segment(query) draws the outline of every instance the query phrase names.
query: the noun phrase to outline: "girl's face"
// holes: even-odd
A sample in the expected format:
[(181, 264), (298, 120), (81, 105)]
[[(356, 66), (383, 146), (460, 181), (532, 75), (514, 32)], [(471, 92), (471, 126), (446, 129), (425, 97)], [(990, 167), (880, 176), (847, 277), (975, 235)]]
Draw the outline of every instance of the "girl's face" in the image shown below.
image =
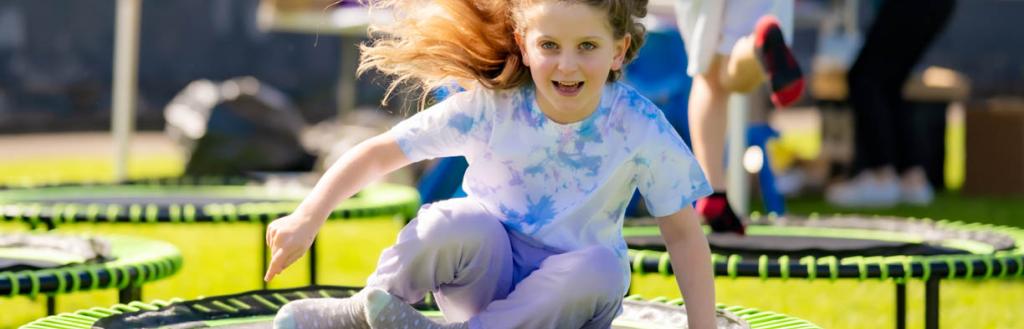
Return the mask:
[(578, 122), (590, 115), (599, 105), (602, 90), (610, 71), (621, 69), (625, 53), (630, 41), (629, 35), (615, 41), (606, 12), (583, 4), (554, 1), (542, 1), (523, 10), (523, 35), (517, 34), (516, 39), (523, 53), (524, 63), (529, 67), (537, 92), (538, 105), (549, 118), (560, 123)]

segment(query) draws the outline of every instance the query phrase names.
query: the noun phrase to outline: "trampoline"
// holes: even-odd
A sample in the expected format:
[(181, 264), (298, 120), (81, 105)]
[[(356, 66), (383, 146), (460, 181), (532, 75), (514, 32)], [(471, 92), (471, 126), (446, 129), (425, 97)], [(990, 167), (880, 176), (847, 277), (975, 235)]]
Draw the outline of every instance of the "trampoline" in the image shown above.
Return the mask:
[[(52, 228), (77, 223), (119, 223), (136, 224), (159, 223), (247, 222), (260, 223), (263, 229), (261, 235), (255, 238), (261, 246), (265, 244), (266, 223), (292, 212), (309, 190), (300, 184), (260, 184), (250, 180), (211, 177), (148, 181), (114, 185), (69, 185), (0, 190), (0, 220), (24, 222), (32, 227)], [(329, 216), (329, 220), (340, 220), (391, 217), (404, 221), (414, 216), (419, 206), (419, 197), (415, 189), (399, 185), (377, 184), (366, 188), (337, 207)], [(316, 245), (310, 248), (310, 284), (316, 284)], [(265, 271), (268, 265), (267, 251), (264, 245), (260, 261)]]
[[(258, 291), (186, 301), (180, 299), (147, 303), (136, 302), (118, 305), (108, 308), (95, 308), (43, 318), (25, 325), (22, 329), (62, 328), (66, 329), (159, 327), (172, 328), (270, 329), (275, 312), (288, 301), (307, 298), (334, 297), (349, 297), (360, 288), (331, 286), (311, 286), (295, 289)], [(623, 313), (614, 322), (612, 328), (686, 328), (686, 315), (680, 301), (661, 298), (650, 300), (643, 300), (637, 296), (626, 297)], [(756, 329), (779, 328), (802, 329), (821, 328), (807, 321), (783, 314), (735, 306), (718, 305), (718, 327), (731, 329), (750, 328)], [(438, 319), (442, 316), (434, 304), (428, 299), (414, 306), (429, 317)]]
[[(892, 280), (896, 285), (897, 327), (905, 327), (906, 301), (906, 282), (910, 280), (925, 281), (925, 328), (937, 328), (939, 283), (941, 279), (1024, 278), (1024, 229), (983, 224), (888, 217), (870, 217), (850, 215), (795, 217), (762, 217), (755, 214), (753, 224), (749, 226), (745, 237), (728, 234), (708, 234), (715, 275), (737, 277), (829, 279), (833, 280), (842, 278)], [(669, 259), (656, 225), (640, 219), (639, 225), (624, 228), (624, 235), (629, 246), (634, 273), (652, 273), (672, 274)]]
[(182, 267), (182, 258), (178, 249), (171, 244), (159, 241), (123, 236), (96, 236), (49, 234), (18, 233), (14, 234), (0, 234), (0, 296), (27, 296), (34, 298), (40, 294), (47, 296), (47, 314), (53, 314), (55, 309), (55, 295), (89, 290), (108, 289), (119, 289), (119, 302), (124, 303), (141, 299), (141, 287), (145, 283), (165, 278), (177, 272)]

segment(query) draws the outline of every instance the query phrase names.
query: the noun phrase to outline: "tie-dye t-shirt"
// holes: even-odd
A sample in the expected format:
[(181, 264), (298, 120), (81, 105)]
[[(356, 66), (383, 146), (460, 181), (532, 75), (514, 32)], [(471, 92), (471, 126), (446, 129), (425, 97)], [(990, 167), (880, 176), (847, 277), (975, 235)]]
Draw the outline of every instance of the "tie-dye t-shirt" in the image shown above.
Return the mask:
[(408, 158), (413, 161), (450, 156), (464, 156), (469, 164), (462, 184), (468, 198), (476, 200), (502, 221), (507, 228), (524, 234), (550, 247), (566, 251), (597, 245), (605, 246), (619, 255), (628, 272), (627, 248), (621, 233), (625, 209), (634, 192), (638, 188), (653, 216), (665, 216), (679, 211), (697, 199), (711, 193), (711, 188), (689, 149), (657, 107), (629, 86), (619, 83), (608, 83), (604, 88), (598, 109), (583, 121), (563, 125), (548, 119), (538, 107), (533, 86), (498, 91), (480, 87), (456, 94), (396, 125), (390, 132)]

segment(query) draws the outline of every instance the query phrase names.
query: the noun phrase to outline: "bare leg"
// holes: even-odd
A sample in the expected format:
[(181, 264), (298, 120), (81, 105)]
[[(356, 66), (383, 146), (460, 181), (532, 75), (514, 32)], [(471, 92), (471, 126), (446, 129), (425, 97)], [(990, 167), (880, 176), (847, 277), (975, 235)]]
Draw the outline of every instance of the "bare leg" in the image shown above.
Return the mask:
[(719, 80), (724, 62), (728, 62), (728, 57), (719, 55), (713, 59), (708, 72), (694, 77), (689, 104), (689, 118), (693, 150), (696, 158), (703, 169), (715, 194), (697, 201), (697, 210), (715, 232), (732, 232), (744, 234), (745, 230), (742, 222), (729, 206), (725, 196), (726, 182), (724, 163), (724, 151), (727, 114), (726, 107), (730, 91), (723, 87)]
[(726, 89), (732, 92), (742, 93), (746, 93), (750, 92), (765, 82), (766, 77), (765, 70), (755, 52), (753, 36), (745, 36), (737, 41), (730, 54), (728, 62), (723, 68), (719, 70), (721, 85)]
[(724, 164), (724, 154), (725, 132), (727, 120), (726, 109), (729, 93), (719, 82), (722, 63), (728, 60), (728, 56), (716, 55), (707, 73), (694, 76), (689, 101), (689, 118), (693, 150), (695, 157), (706, 175), (714, 191), (724, 191), (726, 187)]

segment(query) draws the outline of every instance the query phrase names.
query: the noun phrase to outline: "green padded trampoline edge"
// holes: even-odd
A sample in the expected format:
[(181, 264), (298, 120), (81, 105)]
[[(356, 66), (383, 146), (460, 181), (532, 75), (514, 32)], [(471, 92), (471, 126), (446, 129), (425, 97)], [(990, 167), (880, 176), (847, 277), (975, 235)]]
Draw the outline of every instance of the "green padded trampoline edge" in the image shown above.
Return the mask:
[[(134, 302), (127, 304), (119, 304), (106, 308), (96, 307), (84, 310), (41, 318), (20, 327), (22, 329), (91, 329), (96, 322), (104, 318), (125, 313), (136, 312), (144, 310), (155, 310), (176, 303), (184, 302), (182, 299), (176, 298), (169, 301), (159, 300), (147, 303), (139, 302)], [(732, 313), (749, 324), (751, 329), (822, 329), (810, 321), (779, 313), (738, 306), (733, 306), (718, 304), (718, 308)], [(684, 305), (681, 299), (669, 300), (663, 297), (658, 297), (647, 301), (657, 302), (679, 306)], [(634, 295), (626, 297), (627, 300), (644, 301), (641, 296)]]
[[(1004, 234), (1014, 239), (1014, 249), (997, 251), (986, 254), (916, 256), (903, 256), (841, 257), (830, 256), (818, 257), (808, 256), (792, 260), (788, 256), (772, 257), (761, 255), (757, 260), (758, 273), (754, 277), (767, 278), (803, 278), (813, 280), (818, 278), (836, 280), (841, 270), (858, 271), (860, 280), (868, 279), (867, 273), (870, 268), (876, 268), (880, 274), (877, 279), (886, 280), (890, 279), (903, 280), (916, 278), (926, 280), (932, 275), (936, 266), (943, 265), (947, 268), (959, 266), (966, 268), (965, 273), (949, 272), (942, 279), (970, 279), (1007, 278), (1024, 279), (1024, 229), (1010, 226), (943, 220), (934, 220), (927, 218), (906, 218), (910, 222), (934, 223), (938, 227), (956, 230), (975, 232), (986, 231)], [(672, 275), (667, 252), (629, 249), (629, 254), (633, 272), (637, 274), (654, 273), (665, 275)], [(740, 276), (738, 267), (745, 259), (738, 255), (712, 254), (712, 262), (718, 276), (736, 277)], [(657, 227), (642, 226), (640, 227), (624, 228), (624, 236), (658, 234)], [(806, 276), (794, 276), (790, 273), (799, 266), (806, 270)], [(897, 269), (910, 274), (898, 277), (887, 275)], [(916, 266), (922, 267), (921, 274), (914, 275), (913, 271), (905, 271)], [(1016, 271), (1007, 271), (1008, 264), (1016, 264)], [(996, 264), (1000, 264), (1001, 271), (996, 272), (994, 268)], [(809, 217), (812, 221), (819, 217), (816, 213)], [(657, 263), (655, 268), (644, 264)], [(768, 215), (768, 222), (773, 220), (774, 216)], [(764, 222), (764, 218), (759, 218), (754, 222)], [(818, 267), (827, 269), (820, 273)], [(717, 269), (724, 267), (724, 272)], [(778, 271), (777, 275), (769, 274)], [(760, 225), (750, 225), (754, 228)]]
[[(139, 223), (172, 222), (196, 222), (196, 214), (200, 211), (207, 216), (209, 222), (268, 221), (291, 212), (303, 197), (297, 194), (287, 196), (295, 200), (281, 201), (249, 202), (237, 204), (210, 204), (199, 206), (188, 204), (172, 204), (167, 207), (167, 220), (158, 220), (160, 209), (157, 205), (141, 203), (137, 204), (55, 203), (50, 207), (44, 207), (42, 203), (27, 201), (34, 197), (44, 198), (53, 193), (84, 188), (97, 189), (119, 189), (120, 194), (126, 191), (144, 191), (160, 193), (170, 193), (162, 190), (166, 186), (150, 185), (99, 185), (95, 186), (67, 186), (39, 188), (0, 190), (0, 206), (4, 206), (0, 219), (10, 221), (22, 221), (34, 227), (44, 223), (44, 214), (49, 217), (49, 223), (60, 225), (76, 222), (109, 222), (113, 221)], [(412, 218), (419, 207), (420, 198), (417, 191), (409, 186), (381, 183), (372, 185), (360, 191), (360, 197), (346, 200), (330, 213), (329, 219), (370, 218), (398, 214), (404, 218)], [(222, 196), (240, 196), (252, 195), (252, 190), (258, 190), (262, 196), (266, 196), (265, 188), (249, 186), (181, 185), (169, 185), (176, 188), (194, 189)]]
[[(145, 283), (155, 281), (172, 275), (182, 268), (182, 257), (178, 249), (171, 244), (161, 241), (114, 235), (103, 235), (102, 238), (110, 241), (115, 260), (98, 264), (89, 264), (32, 271), (0, 272), (0, 282), (6, 282), (13, 288), (5, 297), (24, 295), (34, 297), (40, 293), (50, 295), (90, 290), (115, 288), (122, 289), (133, 285), (137, 287)], [(58, 288), (53, 291), (41, 291), (39, 283), (45, 280), (57, 280)], [(111, 276), (109, 283), (103, 286), (99, 286), (99, 278), (102, 273)], [(21, 286), (20, 281), (30, 281), (29, 286)], [(86, 282), (82, 282), (82, 276), (91, 278)]]

